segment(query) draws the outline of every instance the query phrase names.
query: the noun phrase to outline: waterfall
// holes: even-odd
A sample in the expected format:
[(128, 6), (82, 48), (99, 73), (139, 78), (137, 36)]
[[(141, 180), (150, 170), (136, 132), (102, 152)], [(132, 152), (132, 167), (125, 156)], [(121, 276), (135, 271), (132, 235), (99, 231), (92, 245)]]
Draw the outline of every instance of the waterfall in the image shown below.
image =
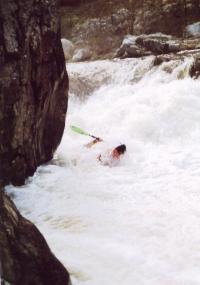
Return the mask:
[[(24, 187), (7, 186), (7, 192), (11, 193), (22, 214), (34, 222), (46, 238), (52, 250), (68, 269), (74, 285), (111, 285), (122, 284), (127, 285), (196, 284), (200, 281), (199, 260), (200, 229), (199, 225), (200, 207), (200, 194), (199, 190), (200, 178), (200, 89), (198, 80), (194, 80), (188, 75), (193, 59), (189, 58), (165, 62), (158, 66), (154, 65), (154, 56), (141, 59), (109, 60), (67, 64), (70, 81), (70, 98), (65, 131), (62, 141), (52, 161), (38, 168), (34, 176), (28, 180)], [(117, 166), (113, 167), (102, 166), (96, 159), (97, 155), (121, 143), (126, 143), (127, 151)], [(70, 127), (73, 124), (100, 138), (104, 141), (87, 150), (85, 146), (92, 138), (72, 132)]]

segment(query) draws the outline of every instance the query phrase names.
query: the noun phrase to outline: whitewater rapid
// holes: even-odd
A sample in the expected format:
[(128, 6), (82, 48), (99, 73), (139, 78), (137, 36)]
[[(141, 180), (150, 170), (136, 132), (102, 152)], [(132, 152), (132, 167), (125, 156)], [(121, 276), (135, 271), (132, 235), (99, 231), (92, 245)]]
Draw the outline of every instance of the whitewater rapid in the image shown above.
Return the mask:
[[(134, 285), (196, 285), (200, 283), (200, 145), (200, 81), (189, 78), (188, 71), (193, 59), (188, 59), (183, 62), (165, 63), (158, 67), (152, 65), (151, 57), (145, 59), (91, 62), (68, 64), (67, 68), (70, 77), (76, 73), (97, 85), (88, 96), (79, 98), (76, 94), (70, 94), (68, 112), (63, 139), (52, 161), (38, 169), (35, 175), (27, 181), (26, 185), (21, 187), (7, 187), (7, 192), (14, 194), (14, 200), (23, 215), (35, 223), (45, 237), (52, 250), (70, 272), (73, 285)], [(98, 154), (121, 143), (125, 143), (128, 151), (116, 167), (101, 166), (95, 158)], [(90, 141), (89, 137), (77, 134), (69, 129), (72, 124), (80, 127), (86, 131), (102, 138), (104, 142), (96, 145), (90, 150), (83, 146)]]

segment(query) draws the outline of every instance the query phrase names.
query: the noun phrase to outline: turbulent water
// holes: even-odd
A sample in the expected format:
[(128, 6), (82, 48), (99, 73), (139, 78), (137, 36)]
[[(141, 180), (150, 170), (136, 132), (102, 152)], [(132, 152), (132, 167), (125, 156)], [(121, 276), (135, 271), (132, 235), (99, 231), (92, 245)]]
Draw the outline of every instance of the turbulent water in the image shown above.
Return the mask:
[[(197, 285), (200, 281), (200, 125), (200, 86), (198, 80), (193, 80), (187, 76), (192, 60), (188, 59), (183, 62), (167, 62), (158, 67), (153, 67), (151, 57), (144, 59), (136, 60), (104, 61), (68, 64), (67, 68), (71, 76), (76, 73), (97, 85), (96, 90), (84, 98), (79, 99), (75, 94), (71, 94), (65, 131), (62, 142), (54, 158), (50, 163), (39, 168), (34, 177), (28, 180), (25, 186), (16, 188), (9, 186), (6, 191), (14, 193), (14, 200), (23, 214), (35, 223), (44, 235), (52, 250), (68, 269), (74, 285), (121, 285)], [(121, 143), (126, 143), (127, 152), (116, 167), (101, 166), (96, 159), (98, 154)], [(83, 147), (91, 138), (72, 132), (69, 127), (72, 123), (90, 133), (100, 137), (105, 141), (89, 149)]]

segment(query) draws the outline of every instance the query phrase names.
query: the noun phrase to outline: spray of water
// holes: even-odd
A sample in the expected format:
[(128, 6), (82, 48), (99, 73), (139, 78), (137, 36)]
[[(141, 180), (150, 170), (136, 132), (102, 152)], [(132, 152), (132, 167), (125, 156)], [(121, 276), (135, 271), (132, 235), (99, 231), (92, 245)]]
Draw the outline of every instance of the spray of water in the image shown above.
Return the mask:
[[(153, 58), (145, 59), (68, 64), (67, 68), (70, 76), (77, 74), (96, 85), (95, 91), (79, 101), (78, 94), (71, 94), (65, 131), (62, 142), (54, 158), (50, 163), (39, 168), (34, 177), (28, 180), (25, 186), (17, 188), (7, 186), (7, 191), (15, 194), (15, 202), (25, 216), (34, 221), (46, 238), (52, 249), (71, 273), (73, 284), (97, 285), (104, 284), (114, 285), (123, 283), (124, 285), (141, 284), (155, 285), (166, 284), (174, 285), (191, 284), (198, 284), (200, 277), (199, 265), (200, 255), (199, 251), (200, 237), (199, 217), (200, 213), (200, 195), (199, 191), (200, 177), (200, 149), (199, 145), (200, 135), (200, 101), (199, 82), (187, 77), (192, 60), (163, 63), (160, 67), (153, 67)], [(101, 166), (96, 159), (98, 154), (120, 143), (125, 143), (128, 151), (116, 167)], [(73, 133), (69, 127), (72, 123), (101, 138), (105, 141), (97, 144), (90, 150), (83, 146), (90, 141), (89, 137)]]

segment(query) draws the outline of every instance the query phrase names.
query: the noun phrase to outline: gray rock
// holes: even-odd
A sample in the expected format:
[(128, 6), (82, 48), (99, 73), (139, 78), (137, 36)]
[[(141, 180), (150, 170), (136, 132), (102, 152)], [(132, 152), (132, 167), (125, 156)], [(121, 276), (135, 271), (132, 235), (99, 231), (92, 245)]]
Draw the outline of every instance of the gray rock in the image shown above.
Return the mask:
[(196, 23), (191, 24), (187, 26), (186, 27), (186, 32), (189, 34), (187, 35), (194, 36), (200, 36), (200, 22), (196, 22)]
[(178, 43), (177, 42), (170, 39), (170, 40), (166, 37), (160, 36), (162, 37), (156, 37), (155, 39), (154, 35), (141, 35), (143, 36), (139, 36), (136, 40), (136, 43), (156, 55), (157, 54), (163, 54), (172, 52), (176, 52), (180, 51), (180, 48)]
[(75, 49), (73, 44), (72, 42), (68, 40), (63, 38), (62, 40), (61, 38), (61, 41), (62, 45), (65, 58), (66, 61), (70, 60), (71, 59), (72, 59), (74, 53), (74, 49)]
[(147, 50), (136, 45), (131, 45), (126, 47), (126, 52), (129, 57), (140, 57), (148, 55), (152, 54), (151, 53), (147, 51)]
[(190, 72), (190, 76), (196, 79), (199, 78), (200, 74), (200, 56), (196, 57), (192, 66), (191, 67)]
[(157, 66), (162, 64), (163, 63), (168, 62), (171, 64), (163, 66), (163, 70), (165, 70), (165, 72), (172, 73), (175, 67), (177, 66), (187, 58), (187, 59), (191, 58), (191, 64), (188, 70), (180, 70), (180, 72), (178, 76), (177, 74), (178, 79), (183, 78), (187, 75), (188, 75), (195, 79), (199, 79), (200, 75), (200, 58), (199, 53), (200, 55), (200, 50), (184, 50), (186, 51), (182, 51), (175, 54), (172, 53), (170, 54), (159, 55), (154, 58), (153, 66)]
[(127, 45), (135, 45), (136, 43), (137, 36), (131, 35), (126, 35), (123, 40), (122, 42), (122, 46)]
[(72, 59), (72, 61), (76, 62), (83, 61), (87, 60), (91, 58), (91, 52), (89, 48), (85, 47), (86, 48), (83, 48), (76, 50), (74, 55)]
[(180, 43), (179, 41), (174, 39), (170, 36), (159, 33), (157, 34), (144, 35), (136, 36), (126, 36), (122, 43), (120, 47), (117, 51), (115, 57), (118, 57), (122, 58), (127, 57), (140, 57), (150, 55), (155, 55), (172, 53), (176, 53), (180, 51), (181, 50)]
[(64, 267), (57, 259), (50, 250), (45, 240), (36, 227), (28, 220), (22, 217), (9, 197), (0, 188), (0, 252), (1, 274), (2, 282), (7, 280), (6, 284), (21, 285), (47, 285), (51, 284), (58, 285), (70, 285), (69, 275)]

